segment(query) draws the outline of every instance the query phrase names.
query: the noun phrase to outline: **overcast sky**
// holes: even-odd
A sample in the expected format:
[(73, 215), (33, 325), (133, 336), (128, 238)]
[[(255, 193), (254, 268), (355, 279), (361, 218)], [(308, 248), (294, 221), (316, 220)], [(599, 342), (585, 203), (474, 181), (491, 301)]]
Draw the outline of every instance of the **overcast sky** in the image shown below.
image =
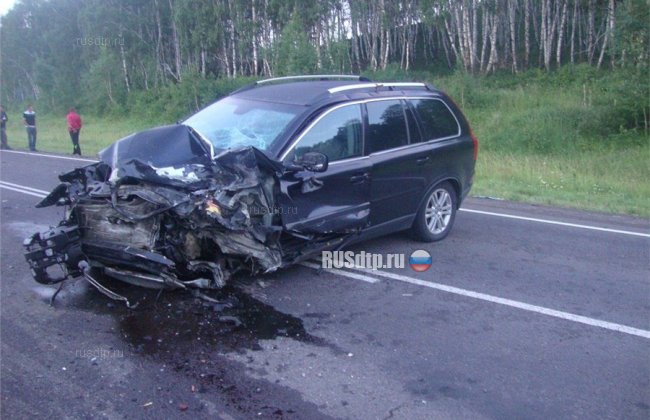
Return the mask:
[(0, 0), (0, 16), (1, 16), (5, 15), (8, 10), (13, 6), (16, 1), (17, 0)]

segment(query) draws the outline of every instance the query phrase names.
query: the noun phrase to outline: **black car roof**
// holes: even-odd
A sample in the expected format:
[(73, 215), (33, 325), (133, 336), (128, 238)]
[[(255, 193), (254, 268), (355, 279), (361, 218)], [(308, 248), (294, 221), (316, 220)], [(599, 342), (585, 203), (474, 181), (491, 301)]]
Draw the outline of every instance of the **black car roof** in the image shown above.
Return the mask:
[(329, 81), (301, 81), (286, 83), (263, 85), (236, 92), (232, 95), (244, 98), (299, 105), (309, 105), (317, 98), (328, 92), (329, 89), (345, 85), (351, 85), (361, 83), (350, 81)]
[(334, 98), (341, 95), (353, 95), (363, 93), (387, 92), (391, 91), (397, 93), (396, 91), (416, 89), (421, 92), (437, 92), (434, 88), (423, 83), (395, 82), (372, 82), (368, 79), (360, 78), (356, 80), (318, 80), (310, 81), (298, 80), (292, 81), (277, 80), (282, 83), (266, 83), (262, 81), (233, 92), (231, 96), (271, 102), (307, 106), (329, 97)]

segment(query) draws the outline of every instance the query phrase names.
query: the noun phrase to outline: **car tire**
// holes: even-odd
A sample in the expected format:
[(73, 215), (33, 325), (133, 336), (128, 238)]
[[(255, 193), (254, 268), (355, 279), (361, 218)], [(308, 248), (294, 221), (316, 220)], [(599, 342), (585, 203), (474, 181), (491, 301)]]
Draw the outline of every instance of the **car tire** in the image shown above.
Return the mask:
[(412, 234), (415, 239), (424, 242), (433, 242), (442, 240), (448, 235), (452, 228), (455, 218), (457, 210), (457, 194), (453, 186), (449, 182), (445, 181), (438, 184), (428, 191), (419, 209), (411, 229)]

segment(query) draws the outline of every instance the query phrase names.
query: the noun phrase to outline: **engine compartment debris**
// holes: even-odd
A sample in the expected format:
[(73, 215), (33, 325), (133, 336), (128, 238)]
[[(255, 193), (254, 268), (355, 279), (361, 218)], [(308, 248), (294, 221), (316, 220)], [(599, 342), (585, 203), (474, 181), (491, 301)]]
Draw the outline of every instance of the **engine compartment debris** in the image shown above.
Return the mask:
[[(334, 246), (359, 230), (348, 228), (338, 231), (327, 225), (321, 232), (287, 229), (282, 218), (282, 204), (292, 202), (289, 193), (282, 191), (280, 178), (287, 175), (288, 169), (253, 146), (230, 150), (214, 156), (214, 150), (189, 127), (179, 124), (137, 133), (121, 140), (99, 153), (100, 161), (58, 176), (61, 182), (37, 207), (64, 206), (66, 215), (59, 225), (45, 232), (39, 232), (24, 240), (25, 256), (36, 282), (48, 285), (57, 284), (68, 278), (83, 277), (105, 295), (134, 307), (126, 298), (110, 290), (99, 278), (104, 277), (151, 289), (215, 289), (223, 287), (234, 273), (244, 270), (254, 274), (269, 272), (307, 257), (326, 246)], [(360, 216), (359, 228), (365, 223), (366, 214)]]

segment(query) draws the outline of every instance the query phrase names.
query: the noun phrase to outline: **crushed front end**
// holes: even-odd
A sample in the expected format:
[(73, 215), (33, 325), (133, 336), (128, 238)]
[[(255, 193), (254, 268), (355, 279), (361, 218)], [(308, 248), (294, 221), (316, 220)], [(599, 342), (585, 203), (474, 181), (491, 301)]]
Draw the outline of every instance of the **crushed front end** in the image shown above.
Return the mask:
[(25, 240), (26, 258), (36, 282), (53, 285), (68, 278), (82, 276), (111, 298), (120, 299), (96, 279), (100, 275), (139, 286), (158, 289), (199, 288), (220, 288), (236, 271), (269, 272), (283, 265), (280, 239), (283, 224), (274, 208), (278, 185), (277, 178), (282, 166), (254, 148), (248, 147), (214, 156), (188, 126), (178, 125), (151, 130), (128, 137), (101, 152), (99, 162), (59, 176), (61, 182), (37, 207), (56, 205), (66, 207), (66, 215), (59, 225), (46, 232), (37, 233)]

